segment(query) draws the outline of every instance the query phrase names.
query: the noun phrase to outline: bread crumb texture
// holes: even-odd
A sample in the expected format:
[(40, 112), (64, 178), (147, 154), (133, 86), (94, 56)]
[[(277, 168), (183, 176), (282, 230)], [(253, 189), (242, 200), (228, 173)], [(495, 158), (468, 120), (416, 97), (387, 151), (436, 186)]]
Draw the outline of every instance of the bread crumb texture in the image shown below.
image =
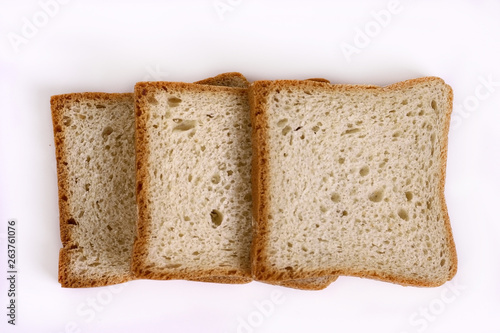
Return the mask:
[(142, 273), (155, 278), (184, 278), (198, 272), (212, 272), (216, 274), (250, 276), (249, 252), (251, 240), (251, 130), (248, 102), (245, 89), (220, 88), (197, 85), (167, 84), (145, 84), (135, 89), (142, 92), (138, 100), (140, 119), (139, 125), (144, 134), (141, 140), (148, 152), (142, 177), (145, 202), (141, 209), (146, 211), (144, 218), (143, 250), (147, 253), (141, 264)]
[(277, 83), (271, 86), (264, 104), (266, 108), (269, 157), (269, 175), (266, 256), (271, 270), (291, 273), (286, 276), (296, 277), (306, 271), (323, 271), (326, 267), (329, 271), (362, 276), (375, 276), (386, 280), (411, 281), (417, 284), (440, 284), (452, 277), (456, 270), (456, 256), (443, 195), (447, 134), (452, 90), (440, 80), (423, 80), (391, 88), (367, 87), (297, 85)]

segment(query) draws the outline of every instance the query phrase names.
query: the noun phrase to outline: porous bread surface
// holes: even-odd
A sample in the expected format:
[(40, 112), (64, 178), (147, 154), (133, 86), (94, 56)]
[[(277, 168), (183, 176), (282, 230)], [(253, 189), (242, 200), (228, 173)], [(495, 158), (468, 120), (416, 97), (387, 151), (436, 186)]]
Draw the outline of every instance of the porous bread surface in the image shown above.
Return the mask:
[(452, 90), (439, 78), (424, 78), (407, 81), (387, 87), (336, 85), (299, 81), (256, 81), (249, 92), (254, 126), (254, 213), (256, 217), (256, 232), (252, 252), (253, 274), (257, 280), (274, 281), (340, 274), (368, 277), (404, 284), (424, 286), (441, 285), (456, 274), (456, 254), (444, 198), (444, 185), (448, 130), (452, 101)]
[(159, 279), (182, 279), (216, 275), (221, 276), (250, 277), (249, 255), (251, 239), (251, 178), (250, 172), (251, 156), (250, 124), (247, 94), (245, 89), (167, 82), (144, 82), (136, 84), (137, 148), (137, 190), (139, 209), (138, 238), (134, 247), (133, 270), (140, 277)]
[(58, 174), (61, 239), (64, 247), (60, 250), (59, 280), (63, 287), (89, 287), (124, 282), (132, 278), (130, 264), (137, 212), (134, 192), (135, 176), (134, 164), (135, 160), (133, 94), (76, 93), (51, 97)]

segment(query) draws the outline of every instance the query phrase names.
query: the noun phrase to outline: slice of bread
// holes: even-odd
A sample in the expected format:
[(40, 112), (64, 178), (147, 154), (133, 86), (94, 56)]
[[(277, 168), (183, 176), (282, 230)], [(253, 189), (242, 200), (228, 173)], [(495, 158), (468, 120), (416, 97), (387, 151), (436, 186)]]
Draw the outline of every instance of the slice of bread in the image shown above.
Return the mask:
[(63, 287), (92, 287), (124, 282), (132, 279), (130, 266), (137, 211), (134, 191), (135, 183), (135, 157), (133, 103), (133, 94), (81, 93), (52, 96), (51, 101), (56, 152), (59, 195), (60, 219), (60, 230), (63, 247), (60, 251), (59, 264), (59, 281)]
[(246, 89), (171, 82), (140, 82), (135, 87), (137, 177), (137, 197), (139, 209), (138, 236), (134, 246), (132, 268), (137, 277), (155, 279), (195, 279), (207, 276), (250, 278), (251, 208), (251, 131), (247, 93)]
[(447, 138), (452, 102), (452, 89), (439, 78), (427, 77), (398, 83), (387, 87), (350, 85), (331, 85), (327, 83), (306, 81), (255, 81), (249, 91), (253, 129), (253, 158), (254, 242), (252, 248), (252, 274), (256, 280), (269, 281), (323, 277), (339, 274), (373, 278), (405, 285), (422, 286), (438, 286), (451, 279), (456, 274), (457, 258), (444, 196)]
[[(134, 140), (135, 126), (133, 94), (83, 93), (52, 96), (51, 101), (58, 173), (61, 240), (63, 244), (59, 260), (59, 281), (63, 287), (88, 287), (109, 285), (127, 281), (133, 278), (130, 267), (132, 250), (136, 227), (137, 213), (135, 190), (135, 145)], [(199, 82), (204, 84), (248, 86), (248, 82), (240, 73), (225, 73)], [(251, 282), (249, 278), (231, 278), (214, 276), (195, 280), (211, 282), (230, 283), (242, 283)]]

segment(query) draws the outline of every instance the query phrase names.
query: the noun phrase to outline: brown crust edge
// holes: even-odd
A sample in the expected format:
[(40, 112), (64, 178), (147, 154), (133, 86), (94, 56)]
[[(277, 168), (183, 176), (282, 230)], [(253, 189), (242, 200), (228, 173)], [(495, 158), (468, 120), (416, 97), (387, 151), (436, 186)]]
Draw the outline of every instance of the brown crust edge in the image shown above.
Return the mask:
[[(252, 274), (255, 280), (271, 283), (278, 283), (284, 280), (306, 279), (331, 275), (347, 275), (375, 279), (407, 286), (430, 287), (439, 286), (452, 279), (457, 271), (457, 261), (456, 250), (444, 195), (444, 190), (446, 167), (448, 133), (453, 103), (453, 95), (451, 87), (438, 77), (422, 77), (399, 82), (385, 87), (372, 85), (337, 85), (327, 84), (322, 80), (304, 80), (255, 81), (249, 88), (249, 97), (253, 130), (252, 135), (253, 154), (252, 173), (254, 209), (253, 208), (254, 224), (254, 235), (251, 252)], [(265, 251), (268, 240), (267, 220), (269, 202), (268, 191), (269, 156), (267, 142), (267, 121), (265, 103), (268, 94), (271, 89), (279, 89), (290, 86), (345, 90), (373, 89), (378, 90), (395, 90), (410, 87), (416, 84), (437, 81), (445, 85), (449, 92), (445, 123), (443, 125), (443, 136), (441, 148), (441, 173), (439, 185), (440, 198), (442, 205), (442, 211), (448, 239), (448, 244), (452, 261), (449, 274), (446, 280), (433, 281), (403, 278), (374, 271), (332, 270), (326, 269), (303, 272), (299, 275), (289, 272), (281, 272), (271, 268), (268, 264)]]
[(60, 237), (63, 246), (59, 251), (58, 280), (63, 288), (70, 288), (93, 287), (120, 283), (128, 281), (132, 279), (131, 274), (117, 275), (111, 276), (107, 278), (88, 278), (80, 276), (74, 277), (71, 268), (71, 252), (72, 248), (77, 246), (73, 239), (70, 225), (66, 222), (71, 218), (69, 206), (68, 177), (69, 172), (67, 162), (64, 125), (62, 123), (62, 119), (66, 110), (70, 103), (79, 102), (80, 99), (100, 99), (107, 100), (115, 98), (133, 97), (131, 93), (120, 94), (118, 93), (76, 93), (57, 95), (51, 96), (50, 102), (53, 126), (56, 160), (58, 191)]
[(226, 73), (223, 73), (213, 77), (194, 82), (196, 84), (201, 84), (215, 86), (224, 86), (236, 88), (248, 88), (250, 84), (248, 80), (241, 73), (237, 72), (230, 72)]

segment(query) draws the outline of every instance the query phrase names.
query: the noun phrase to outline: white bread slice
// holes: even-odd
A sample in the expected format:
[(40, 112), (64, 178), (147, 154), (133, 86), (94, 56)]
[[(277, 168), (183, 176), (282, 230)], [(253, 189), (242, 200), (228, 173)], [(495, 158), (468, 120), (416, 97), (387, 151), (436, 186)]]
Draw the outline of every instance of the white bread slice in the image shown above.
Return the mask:
[(251, 209), (250, 170), (251, 161), (250, 122), (247, 94), (246, 89), (171, 82), (139, 82), (135, 88), (137, 179), (137, 197), (139, 209), (138, 236), (134, 246), (132, 268), (137, 277), (155, 279), (194, 279), (206, 276), (250, 278)]
[(60, 220), (60, 230), (63, 247), (60, 251), (59, 266), (59, 281), (63, 287), (89, 287), (120, 283), (132, 279), (130, 264), (137, 212), (134, 189), (135, 185), (135, 159), (133, 101), (133, 94), (81, 93), (52, 96), (51, 101), (56, 152), (59, 194)]
[(303, 81), (257, 81), (251, 86), (249, 94), (253, 127), (253, 162), (254, 238), (252, 249), (252, 274), (256, 280), (269, 281), (322, 277), (339, 274), (373, 278), (405, 285), (424, 286), (439, 286), (455, 275), (457, 267), (456, 253), (444, 197), (447, 139), (452, 102), (452, 89), (439, 78), (429, 77), (398, 83), (387, 87), (342, 85)]
[[(133, 94), (76, 93), (54, 96), (51, 99), (58, 173), (61, 239), (63, 243), (59, 260), (59, 281), (63, 287), (87, 287), (100, 286), (124, 282), (134, 278), (130, 268), (132, 247), (135, 235), (137, 212), (135, 189), (135, 146), (134, 139), (135, 127)], [(199, 82), (204, 84), (248, 86), (248, 82), (240, 73), (225, 73)], [(247, 278), (208, 277), (194, 280), (224, 283), (245, 283), (252, 280)]]

